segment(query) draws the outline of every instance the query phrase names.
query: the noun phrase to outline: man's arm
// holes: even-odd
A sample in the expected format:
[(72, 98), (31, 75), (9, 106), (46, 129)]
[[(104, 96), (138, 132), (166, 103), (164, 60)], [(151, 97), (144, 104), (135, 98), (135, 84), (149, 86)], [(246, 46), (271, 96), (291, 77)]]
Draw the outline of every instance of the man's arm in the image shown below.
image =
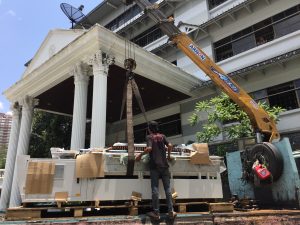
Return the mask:
[(140, 161), (143, 155), (147, 154), (152, 151), (152, 148), (150, 147), (146, 147), (142, 153), (138, 154), (135, 158), (136, 161)]
[(167, 155), (168, 160), (171, 160), (171, 152), (173, 147), (171, 143), (168, 143), (167, 149), (168, 153), (168, 157)]
[(167, 139), (165, 135), (163, 135), (163, 139), (164, 143), (167, 148), (167, 158), (170, 162), (171, 160), (171, 153), (173, 146)]

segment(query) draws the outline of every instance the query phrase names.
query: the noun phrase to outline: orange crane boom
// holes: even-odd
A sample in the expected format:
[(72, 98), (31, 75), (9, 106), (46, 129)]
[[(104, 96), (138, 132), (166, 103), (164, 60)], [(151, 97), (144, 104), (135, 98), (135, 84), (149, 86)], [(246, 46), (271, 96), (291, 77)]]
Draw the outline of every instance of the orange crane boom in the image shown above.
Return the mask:
[(271, 142), (280, 138), (275, 122), (263, 108), (262, 108), (236, 83), (208, 56), (195, 44), (187, 34), (180, 31), (179, 28), (174, 25), (174, 20), (171, 18), (168, 19), (158, 8), (158, 4), (152, 4), (147, 0), (123, 0), (124, 3), (128, 5), (134, 2), (148, 14), (150, 18), (157, 22), (162, 31), (168, 36), (174, 45), (175, 45), (197, 65), (211, 80), (237, 104), (241, 107), (242, 110), (246, 112), (249, 117), (255, 132), (262, 135), (263, 141)]

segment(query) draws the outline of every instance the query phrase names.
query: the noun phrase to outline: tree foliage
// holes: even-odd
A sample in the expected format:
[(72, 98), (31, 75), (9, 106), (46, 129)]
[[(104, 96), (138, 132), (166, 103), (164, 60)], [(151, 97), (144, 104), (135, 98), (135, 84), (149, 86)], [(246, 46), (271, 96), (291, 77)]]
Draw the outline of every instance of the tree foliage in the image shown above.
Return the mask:
[(68, 149), (70, 148), (71, 133), (72, 125), (72, 118), (70, 117), (59, 115), (54, 114), (41, 111), (35, 111), (34, 113), (32, 131), (30, 140), (29, 153), (31, 157), (36, 158), (50, 157), (50, 147), (58, 147)]
[[(193, 113), (189, 119), (190, 124), (193, 126), (199, 123), (204, 118), (200, 118), (202, 113), (202, 116), (204, 111), (207, 116), (207, 122), (203, 125), (202, 130), (196, 133), (197, 140), (200, 142), (210, 142), (216, 137), (223, 132), (223, 133), (229, 140), (233, 140), (238, 138), (245, 137), (253, 136), (253, 130), (248, 116), (245, 112), (241, 110), (239, 106), (230, 99), (229, 96), (224, 93), (213, 98), (209, 100), (201, 101), (197, 102)], [(258, 103), (269, 115), (273, 119), (277, 122), (279, 114), (285, 110), (280, 107), (271, 107), (264, 103)], [(223, 126), (219, 126), (218, 124), (223, 124)]]
[(4, 169), (5, 167), (6, 158), (7, 152), (7, 145), (0, 145), (0, 169)]

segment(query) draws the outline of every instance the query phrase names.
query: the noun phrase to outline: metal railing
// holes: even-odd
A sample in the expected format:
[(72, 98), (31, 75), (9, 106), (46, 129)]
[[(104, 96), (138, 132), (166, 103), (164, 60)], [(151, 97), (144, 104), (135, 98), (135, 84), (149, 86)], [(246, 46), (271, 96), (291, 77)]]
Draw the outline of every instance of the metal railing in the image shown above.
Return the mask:
[(218, 6), (227, 1), (228, 0), (208, 0), (209, 9), (212, 9)]

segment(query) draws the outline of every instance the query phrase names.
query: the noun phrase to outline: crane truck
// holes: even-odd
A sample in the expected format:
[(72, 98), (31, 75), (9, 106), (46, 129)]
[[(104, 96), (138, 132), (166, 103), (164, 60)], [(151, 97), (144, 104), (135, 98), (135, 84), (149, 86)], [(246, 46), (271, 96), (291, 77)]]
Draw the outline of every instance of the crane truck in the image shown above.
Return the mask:
[[(195, 63), (214, 83), (217, 86), (231, 98), (242, 110), (246, 112), (250, 119), (253, 128), (256, 134), (256, 140), (257, 144), (252, 147), (251, 151), (250, 160), (247, 160), (252, 164), (258, 161), (262, 164), (267, 166), (271, 173), (272, 182), (276, 180), (281, 176), (283, 168), (283, 160), (281, 154), (273, 143), (280, 139), (280, 135), (277, 129), (275, 122), (262, 107), (261, 107), (231, 78), (204, 52), (196, 44), (187, 34), (183, 32), (174, 24), (174, 20), (172, 17), (168, 18), (159, 9), (158, 4), (152, 4), (147, 0), (122, 0), (124, 4), (129, 5), (135, 2), (150, 18), (156, 22), (161, 30), (168, 36), (171, 43), (179, 49)], [(251, 174), (251, 169), (247, 169)]]

